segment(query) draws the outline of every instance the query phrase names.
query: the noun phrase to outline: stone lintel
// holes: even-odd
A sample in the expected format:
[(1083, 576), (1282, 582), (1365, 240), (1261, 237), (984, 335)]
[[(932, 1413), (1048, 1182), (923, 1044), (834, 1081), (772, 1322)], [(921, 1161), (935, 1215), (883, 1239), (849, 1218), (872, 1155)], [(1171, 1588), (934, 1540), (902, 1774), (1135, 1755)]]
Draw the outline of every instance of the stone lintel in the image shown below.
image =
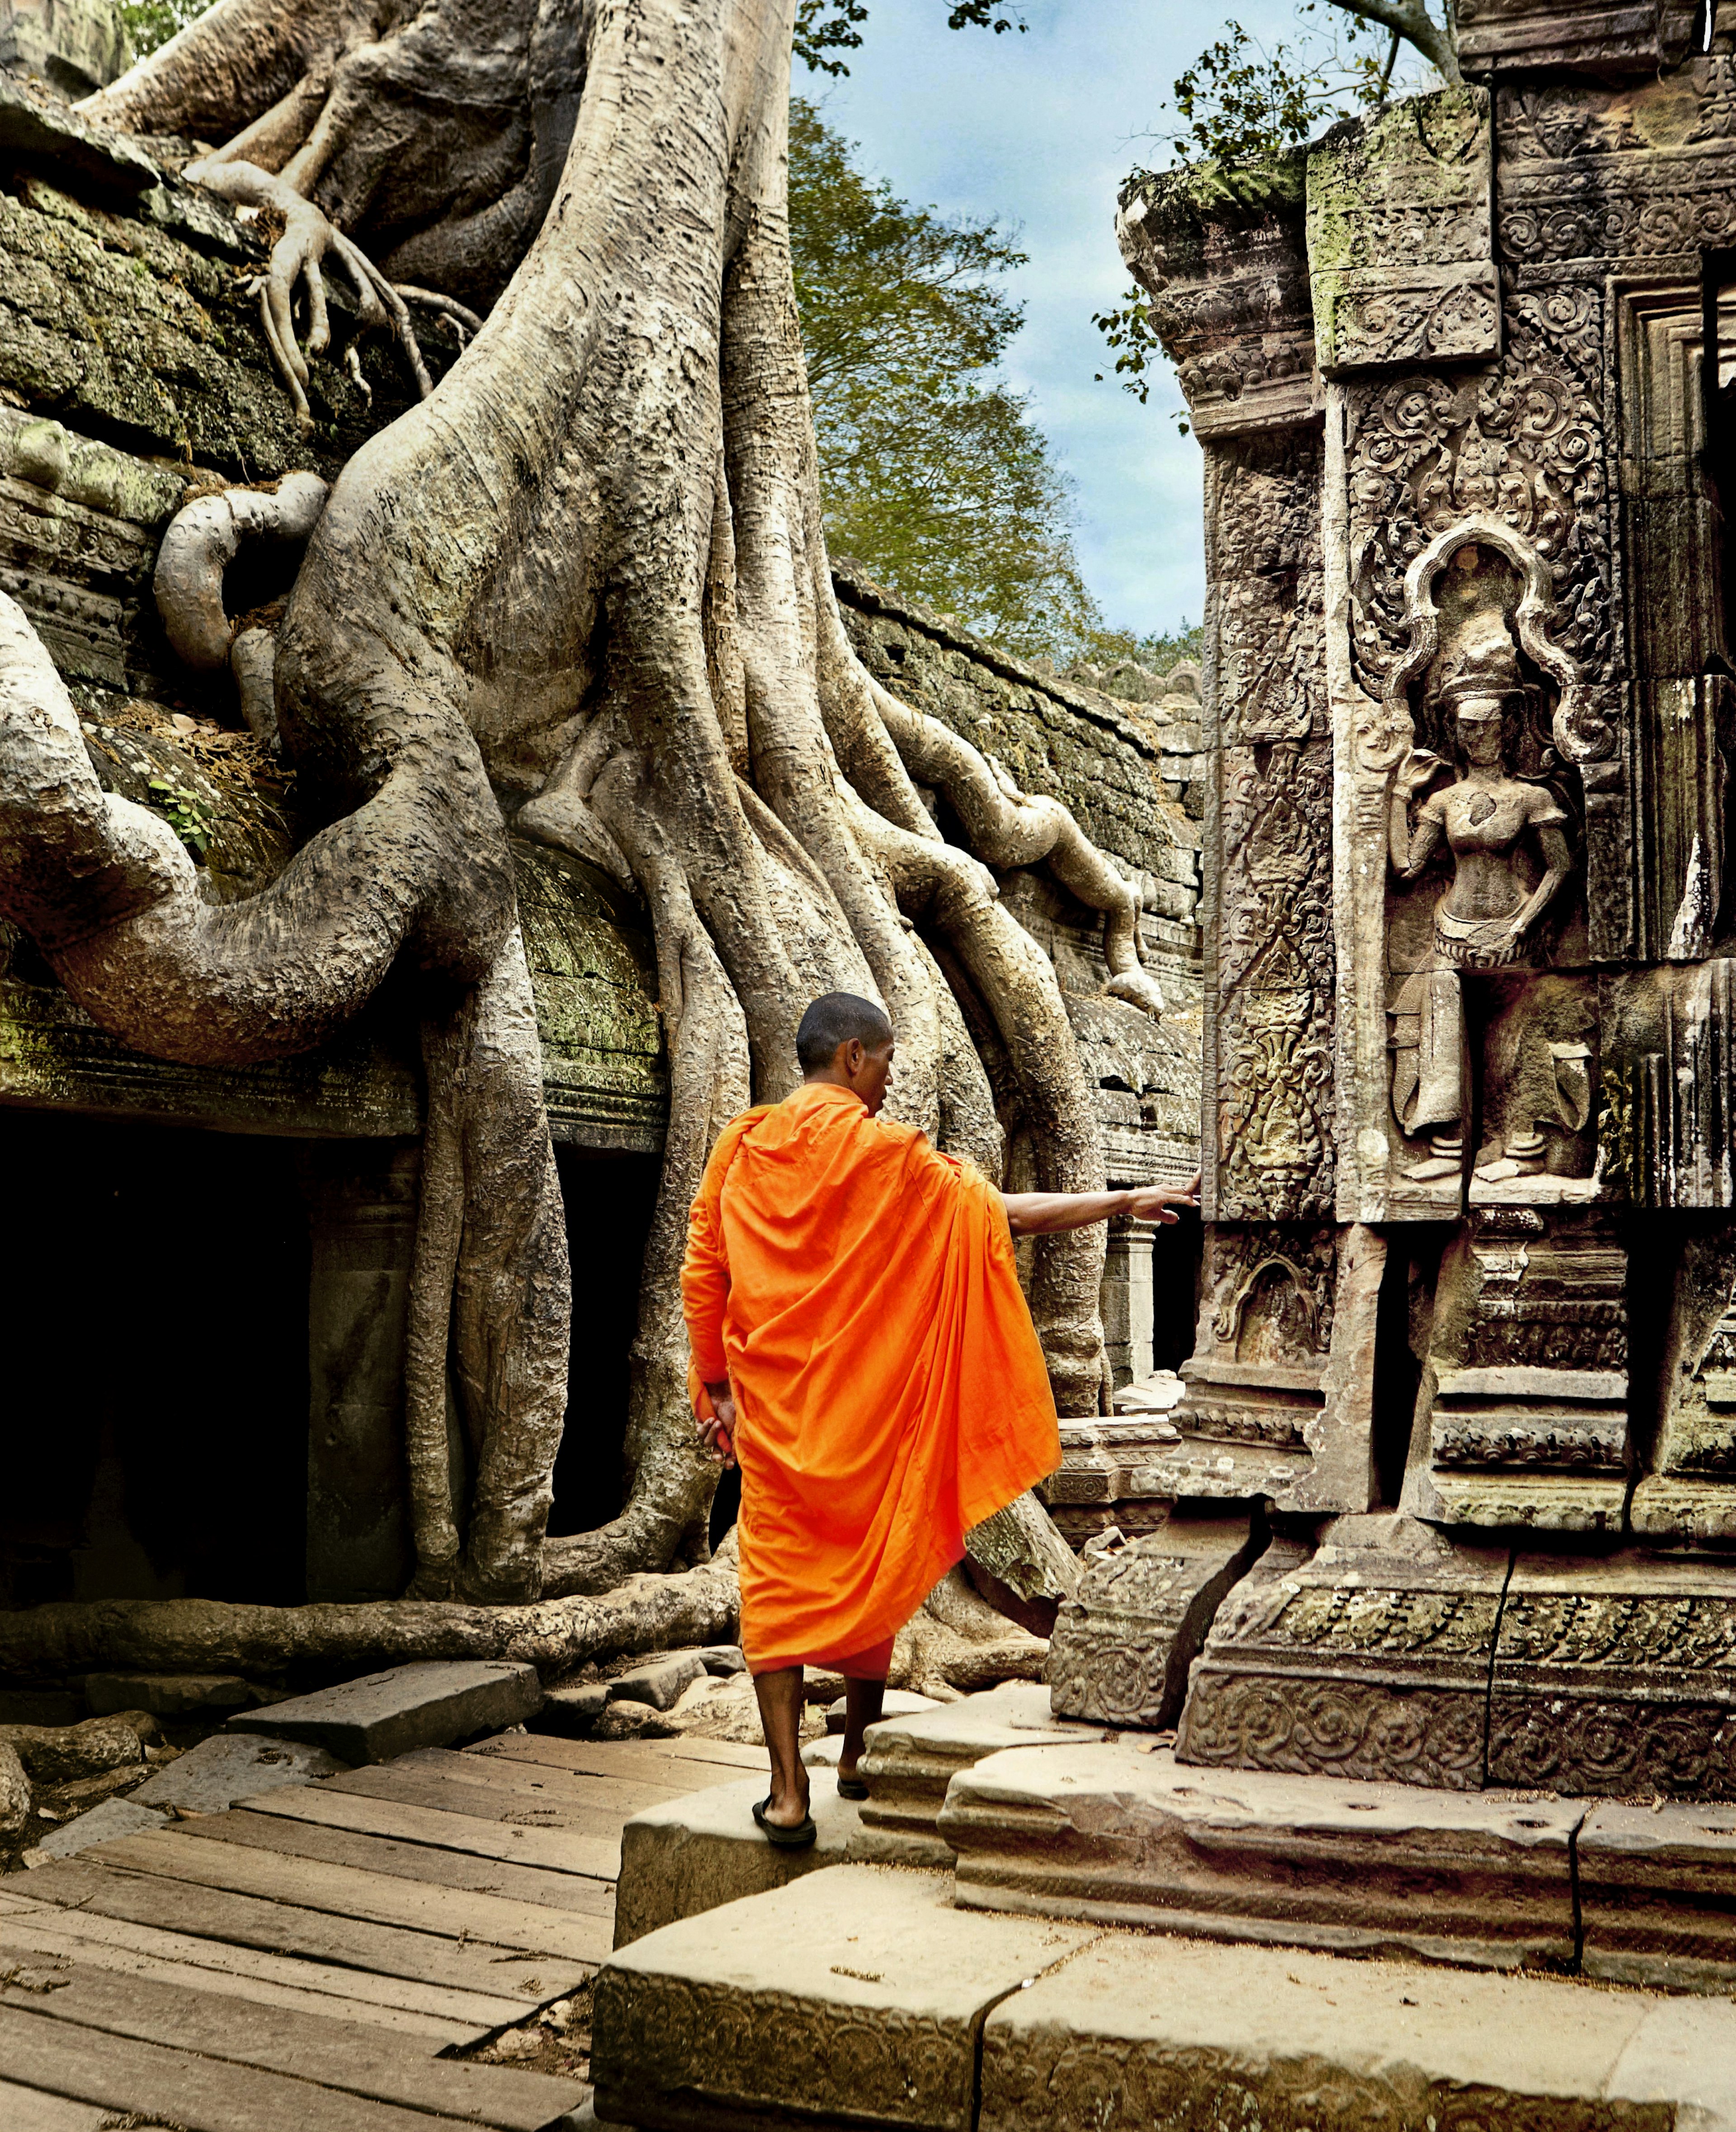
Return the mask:
[(966, 1905), (1247, 1940), (1487, 1966), (1567, 1968), (1576, 1956), (1571, 1839), (1586, 1810), (1577, 1802), (1513, 1803), (1492, 1795), (1249, 1771), (1205, 1773), (1124, 1742), (1087, 1746), (1028, 1747), (995, 1754), (954, 1778), (939, 1827), (957, 1855), (958, 1901)]

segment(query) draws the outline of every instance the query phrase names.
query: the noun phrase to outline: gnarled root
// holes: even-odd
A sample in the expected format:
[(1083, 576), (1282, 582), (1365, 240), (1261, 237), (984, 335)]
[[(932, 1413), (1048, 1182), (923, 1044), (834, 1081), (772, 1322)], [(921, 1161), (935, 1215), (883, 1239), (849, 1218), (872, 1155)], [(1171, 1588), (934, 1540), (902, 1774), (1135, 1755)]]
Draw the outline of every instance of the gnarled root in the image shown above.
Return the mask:
[(679, 1284), (688, 1211), (717, 1132), (751, 1098), (746, 1019), (693, 903), (684, 874), (647, 806), (641, 764), (626, 753), (611, 765), (597, 795), (614, 831), (627, 846), (652, 910), (671, 1066), (669, 1123), (656, 1205), (645, 1253), (624, 1453), (632, 1481), (622, 1515), (597, 1531), (546, 1544), (544, 1588), (549, 1594), (605, 1590), (645, 1559), (667, 1562), (683, 1546), (699, 1553), (717, 1470), (698, 1444), (686, 1389), (687, 1346)]
[(961, 1569), (955, 1567), (936, 1586), (922, 1608), (896, 1638), (889, 1679), (891, 1685), (948, 1699), (952, 1693), (970, 1693), (1011, 1680), (1040, 1681), (1045, 1675), (1048, 1642), (1019, 1628), (999, 1614), (976, 1593)]
[[(405, 299), (357, 244), (333, 226), (320, 209), (300, 194), (286, 178), (276, 176), (248, 161), (218, 156), (188, 166), (185, 176), (234, 204), (275, 210), (285, 224), (258, 284), (261, 328), (279, 375), (295, 406), (298, 421), (305, 430), (314, 425), (306, 391), (309, 380), (307, 356), (321, 356), (330, 344), (330, 324), (322, 262), (329, 253), (343, 266), (355, 289), (363, 329), (389, 326), (405, 355), (420, 394), (424, 397), (434, 389)], [(293, 315), (297, 287), (305, 291), (309, 320), (305, 355), (298, 341)]]
[[(571, 1284), (562, 1199), (544, 1100), (535, 1009), (520, 936), (516, 926), (486, 977), (424, 1025), (429, 1110), (406, 1366), (406, 1440), (417, 1570), (410, 1591), (418, 1597), (460, 1596), (504, 1602), (535, 1598), (542, 1588), (541, 1552), (566, 1405)], [(453, 1374), (473, 1467), (466, 1542), (460, 1542), (447, 1429), (448, 1332)]]
[(733, 1640), (738, 1631), (739, 1597), (733, 1550), (722, 1549), (714, 1563), (679, 1576), (635, 1576), (606, 1595), (519, 1606), (478, 1606), (410, 1600), (276, 1608), (194, 1600), (59, 1603), (0, 1614), (0, 1676), (55, 1678), (103, 1667), (191, 1673), (281, 1673), (289, 1668), (332, 1678), (416, 1660), (474, 1658), (511, 1659), (534, 1664), (545, 1678), (554, 1678), (587, 1662), (623, 1654)]
[(255, 736), (271, 747), (278, 742), (275, 699), (275, 634), (258, 625), (239, 630), (225, 608), (223, 575), (243, 545), (255, 540), (305, 545), (326, 504), (329, 485), (309, 472), (287, 474), (271, 489), (233, 488), (198, 497), (173, 518), (160, 545), (152, 585), (156, 600), (171, 647), (195, 671), (212, 671), (228, 663), (235, 676), (242, 714)]

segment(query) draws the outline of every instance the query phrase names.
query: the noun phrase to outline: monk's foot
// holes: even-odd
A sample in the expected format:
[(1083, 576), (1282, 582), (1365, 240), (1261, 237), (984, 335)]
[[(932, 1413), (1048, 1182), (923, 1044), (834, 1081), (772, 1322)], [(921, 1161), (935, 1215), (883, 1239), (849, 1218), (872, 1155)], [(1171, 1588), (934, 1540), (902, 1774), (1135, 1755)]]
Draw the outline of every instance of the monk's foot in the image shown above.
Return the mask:
[(765, 1803), (763, 1818), (774, 1827), (789, 1828), (799, 1827), (808, 1819), (809, 1803), (806, 1797), (780, 1799), (774, 1793)]

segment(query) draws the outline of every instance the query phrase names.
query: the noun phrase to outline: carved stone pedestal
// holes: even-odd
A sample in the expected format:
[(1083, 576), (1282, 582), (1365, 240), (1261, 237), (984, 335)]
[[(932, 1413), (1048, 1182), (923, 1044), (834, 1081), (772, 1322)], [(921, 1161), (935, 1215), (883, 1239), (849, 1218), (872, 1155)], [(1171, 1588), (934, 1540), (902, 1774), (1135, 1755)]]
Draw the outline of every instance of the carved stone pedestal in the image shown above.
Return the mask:
[(1161, 1528), (1102, 1558), (1087, 1571), (1076, 1598), (1063, 1603), (1051, 1641), (1048, 1675), (1055, 1716), (1121, 1726), (1160, 1728), (1175, 1725), (1187, 1689), (1189, 1667), (1224, 1596), (1254, 1558), (1259, 1544), (1246, 1515), (1228, 1518), (1168, 1518)]
[(1487, 1685), (1508, 1563), (1508, 1550), (1454, 1542), (1407, 1518), (1364, 1516), (1336, 1520), (1317, 1550), (1278, 1539), (1224, 1601), (1193, 1673), (1175, 1749), (1178, 1761), (1348, 1776), (1469, 1790), (1482, 1786)]
[(1678, 1793), (1710, 1799), (1736, 1798), (1736, 1562), (1628, 1552), (1595, 1557), (1521, 1556), (1514, 1563), (1504, 1597), (1491, 1678), (1488, 1784), (1537, 1787), (1572, 1794), (1626, 1797)]
[(1625, 1253), (1604, 1217), (1518, 1205), (1477, 1210), (1450, 1247), (1436, 1288), (1434, 1334), (1424, 1387), (1431, 1466), (1415, 1493), (1418, 1513), (1451, 1524), (1595, 1532), (1619, 1529), (1627, 1483), (1628, 1443)]

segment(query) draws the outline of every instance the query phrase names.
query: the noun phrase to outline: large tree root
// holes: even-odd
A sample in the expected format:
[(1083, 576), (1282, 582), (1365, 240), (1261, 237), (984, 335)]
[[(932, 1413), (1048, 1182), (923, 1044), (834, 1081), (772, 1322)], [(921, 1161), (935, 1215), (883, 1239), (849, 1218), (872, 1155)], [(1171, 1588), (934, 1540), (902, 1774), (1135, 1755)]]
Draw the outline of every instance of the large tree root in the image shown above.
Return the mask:
[(276, 1608), (191, 1600), (53, 1604), (0, 1615), (0, 1677), (63, 1677), (99, 1666), (177, 1672), (355, 1673), (415, 1660), (482, 1658), (527, 1661), (551, 1680), (587, 1662), (625, 1654), (735, 1640), (740, 1614), (734, 1553), (721, 1551), (717, 1563), (681, 1576), (635, 1576), (607, 1595), (520, 1606), (477, 1606), (414, 1601)]

